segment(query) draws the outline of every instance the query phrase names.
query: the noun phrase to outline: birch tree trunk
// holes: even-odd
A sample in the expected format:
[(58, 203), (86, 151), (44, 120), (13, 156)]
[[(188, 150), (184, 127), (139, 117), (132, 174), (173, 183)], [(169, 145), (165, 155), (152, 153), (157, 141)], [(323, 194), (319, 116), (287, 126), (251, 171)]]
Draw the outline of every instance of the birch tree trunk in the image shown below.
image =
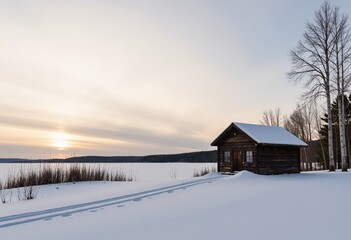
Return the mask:
[(335, 171), (335, 163), (334, 157), (333, 138), (332, 121), (331, 104), (330, 95), (330, 91), (328, 87), (327, 96), (327, 100), (328, 118), (328, 142), (329, 160), (329, 171)]
[(347, 23), (347, 15), (339, 15), (339, 11), (336, 7), (334, 18), (334, 30), (335, 42), (334, 40), (335, 48), (334, 56), (335, 60), (331, 62), (334, 64), (333, 68), (336, 74), (337, 103), (338, 105), (338, 117), (339, 133), (340, 145), (341, 165), (342, 171), (347, 171), (348, 164), (347, 163), (346, 136), (345, 138), (345, 106), (344, 102), (345, 82), (345, 66), (349, 61), (350, 56), (349, 52), (350, 50), (349, 45), (350, 39), (350, 35)]
[(347, 160), (346, 153), (345, 134), (345, 133), (343, 108), (343, 95), (339, 95), (338, 98), (338, 117), (340, 141), (341, 160), (341, 165), (342, 171), (347, 171), (347, 165), (346, 158)]
[[(344, 94), (347, 86), (347, 82), (349, 82), (345, 80), (345, 65), (350, 59), (350, 53), (349, 55), (350, 48), (346, 46), (349, 45), (350, 40), (350, 36), (348, 31), (347, 30), (344, 34), (345, 28), (348, 26), (345, 26), (341, 32), (341, 37), (340, 35), (341, 41), (341, 75), (340, 90), (340, 94), (341, 102), (340, 100), (341, 108), (338, 110), (342, 112), (341, 113), (339, 117), (340, 133), (341, 155), (341, 165), (342, 171), (347, 171), (348, 167), (347, 156), (346, 139), (345, 126), (345, 98)], [(346, 23), (346, 18), (345, 21)]]
[[(348, 167), (347, 158), (346, 139), (345, 134), (345, 113), (344, 95), (342, 94), (340, 103), (342, 105), (340, 109), (341, 113), (339, 117), (340, 138), (341, 150), (341, 165), (342, 171), (347, 171)], [(340, 120), (341, 118), (341, 122)]]

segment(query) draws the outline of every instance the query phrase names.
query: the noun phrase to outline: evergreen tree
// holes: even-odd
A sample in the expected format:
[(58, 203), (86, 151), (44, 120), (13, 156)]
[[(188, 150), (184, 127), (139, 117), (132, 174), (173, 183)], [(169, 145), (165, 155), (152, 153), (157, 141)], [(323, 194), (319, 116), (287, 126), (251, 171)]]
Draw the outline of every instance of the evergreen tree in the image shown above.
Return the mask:
[[(339, 131), (338, 103), (336, 99), (332, 104), (332, 111), (331, 109), (332, 117), (333, 140), (334, 148), (334, 155), (336, 163), (337, 168), (340, 168), (341, 164), (340, 136)], [(344, 95), (345, 119), (345, 132), (347, 155), (347, 161), (351, 160), (350, 159), (351, 143), (351, 95), (348, 97)], [(321, 141), (323, 145), (323, 149), (328, 149), (328, 117), (327, 112), (322, 118), (323, 124), (320, 131)], [(329, 168), (329, 161), (327, 152), (325, 155), (327, 159), (326, 163), (328, 165), (323, 168)]]

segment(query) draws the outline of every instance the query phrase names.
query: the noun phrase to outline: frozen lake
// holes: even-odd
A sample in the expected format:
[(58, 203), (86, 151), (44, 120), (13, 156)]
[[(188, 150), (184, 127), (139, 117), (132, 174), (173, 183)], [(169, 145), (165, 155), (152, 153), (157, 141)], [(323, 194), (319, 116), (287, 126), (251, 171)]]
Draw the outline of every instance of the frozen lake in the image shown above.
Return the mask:
[[(112, 172), (117, 171), (121, 171), (125, 173), (129, 176), (132, 176), (135, 181), (153, 181), (179, 179), (188, 179), (193, 177), (195, 171), (200, 171), (203, 167), (211, 168), (215, 168), (217, 163), (80, 163), (83, 165), (88, 165), (91, 167), (97, 167), (104, 168)], [(49, 166), (58, 167), (66, 167), (71, 164), (76, 164), (74, 163), (58, 163), (60, 164), (52, 163), (39, 164), (33, 163), (20, 164), (18, 163), (0, 163), (0, 180), (3, 181), (10, 175), (14, 175), (19, 173), (22, 170), (34, 169), (39, 168), (46, 164), (49, 164)]]

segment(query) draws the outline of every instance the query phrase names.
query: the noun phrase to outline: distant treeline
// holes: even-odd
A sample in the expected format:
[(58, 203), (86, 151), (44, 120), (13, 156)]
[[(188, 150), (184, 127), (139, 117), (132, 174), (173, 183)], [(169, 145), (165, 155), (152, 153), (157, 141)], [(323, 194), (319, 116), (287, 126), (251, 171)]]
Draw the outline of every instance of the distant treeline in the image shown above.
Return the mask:
[(192, 163), (203, 162), (217, 162), (217, 151), (216, 150), (212, 151), (206, 151), (186, 153), (176, 154), (151, 155), (147, 156), (89, 156), (73, 157), (65, 159), (41, 159), (35, 160), (12, 158), (0, 158), (0, 163), (60, 163), (64, 162), (69, 163), (147, 163), (145, 162), (154, 163), (159, 163), (182, 162)]

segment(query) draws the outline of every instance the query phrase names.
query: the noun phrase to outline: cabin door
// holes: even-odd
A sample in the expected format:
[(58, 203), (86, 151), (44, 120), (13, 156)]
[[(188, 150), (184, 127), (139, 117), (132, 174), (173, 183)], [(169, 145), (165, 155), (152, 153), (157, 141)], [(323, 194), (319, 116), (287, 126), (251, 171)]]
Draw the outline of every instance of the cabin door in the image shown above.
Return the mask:
[(233, 153), (233, 171), (240, 171), (242, 170), (242, 166), (241, 151), (238, 150), (234, 150)]

